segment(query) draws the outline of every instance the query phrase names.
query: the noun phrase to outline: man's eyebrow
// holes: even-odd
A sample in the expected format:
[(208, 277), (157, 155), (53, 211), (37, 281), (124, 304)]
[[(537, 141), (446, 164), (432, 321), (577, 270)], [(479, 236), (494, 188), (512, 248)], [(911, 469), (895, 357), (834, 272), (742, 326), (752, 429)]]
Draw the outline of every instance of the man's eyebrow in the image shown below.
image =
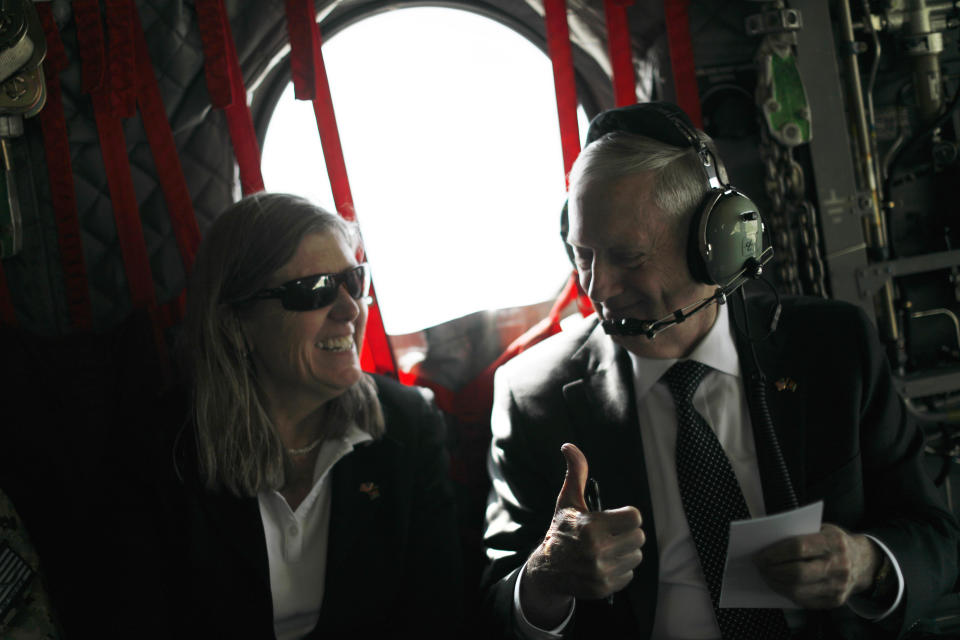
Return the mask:
[(650, 251), (645, 247), (639, 247), (633, 246), (631, 247), (612, 247), (609, 251), (609, 253), (616, 257), (622, 257), (626, 256), (635, 257), (639, 257), (646, 256)]

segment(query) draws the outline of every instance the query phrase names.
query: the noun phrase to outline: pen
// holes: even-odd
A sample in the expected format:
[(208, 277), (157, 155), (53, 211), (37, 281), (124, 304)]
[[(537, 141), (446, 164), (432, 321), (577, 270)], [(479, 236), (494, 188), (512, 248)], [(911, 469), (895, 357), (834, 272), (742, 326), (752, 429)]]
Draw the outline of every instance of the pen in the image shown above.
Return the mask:
[(599, 491), (599, 485), (595, 478), (590, 477), (587, 481), (584, 498), (589, 511), (594, 512), (602, 511), (602, 506)]
[[(587, 481), (585, 491), (584, 497), (587, 508), (592, 512), (597, 512), (602, 511), (602, 504), (599, 491), (599, 484), (595, 478), (590, 477)], [(609, 606), (613, 604), (614, 594), (610, 594), (606, 599)]]

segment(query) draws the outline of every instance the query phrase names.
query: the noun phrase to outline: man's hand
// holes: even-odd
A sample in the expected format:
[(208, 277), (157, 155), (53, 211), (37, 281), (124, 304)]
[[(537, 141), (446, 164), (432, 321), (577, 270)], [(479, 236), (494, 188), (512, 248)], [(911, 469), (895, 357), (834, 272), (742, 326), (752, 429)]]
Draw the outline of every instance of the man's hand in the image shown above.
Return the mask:
[(850, 596), (868, 590), (882, 561), (882, 552), (873, 541), (862, 535), (849, 533), (834, 524), (823, 524), (819, 533), (794, 537), (772, 545), (757, 554), (755, 561), (763, 577), (774, 590), (792, 600), (805, 609), (831, 609), (845, 604)]
[(634, 506), (589, 513), (583, 496), (588, 474), (588, 466), (585, 456), (576, 446), (568, 443), (561, 447), (567, 466), (567, 473), (558, 497), (553, 520), (544, 540), (528, 559), (521, 584), (521, 604), (528, 621), (541, 628), (552, 628), (560, 624), (569, 608), (572, 598), (599, 599), (623, 589), (633, 577), (633, 569), (640, 564), (645, 537), (641, 527), (641, 515)]

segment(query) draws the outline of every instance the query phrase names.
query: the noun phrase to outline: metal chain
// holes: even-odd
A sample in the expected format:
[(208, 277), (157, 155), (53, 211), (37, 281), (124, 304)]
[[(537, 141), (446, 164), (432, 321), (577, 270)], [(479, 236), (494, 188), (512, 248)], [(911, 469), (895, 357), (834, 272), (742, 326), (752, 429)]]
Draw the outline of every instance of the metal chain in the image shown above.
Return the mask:
[(765, 123), (761, 127), (761, 140), (760, 153), (764, 168), (764, 183), (766, 192), (771, 204), (771, 208), (767, 216), (771, 229), (771, 237), (774, 250), (773, 270), (786, 293), (797, 295), (802, 294), (802, 287), (799, 277), (796, 237), (792, 223), (793, 217), (788, 213), (787, 206), (789, 199), (786, 186), (785, 174), (781, 172), (783, 154), (782, 149), (769, 135)]
[(765, 189), (771, 202), (771, 210), (768, 216), (772, 229), (772, 237), (775, 255), (774, 270), (786, 292), (795, 295), (806, 294), (827, 297), (825, 279), (826, 271), (820, 249), (820, 241), (816, 207), (806, 196), (805, 174), (803, 168), (793, 157), (793, 147), (782, 144), (770, 135), (765, 123), (761, 124), (760, 156), (764, 165)]
[[(747, 17), (746, 28), (748, 34), (763, 36), (757, 51), (758, 82), (755, 94), (761, 118), (760, 156), (764, 166), (764, 185), (772, 206), (768, 214), (775, 255), (773, 269), (785, 292), (798, 295), (804, 293), (826, 297), (825, 270), (821, 252), (816, 208), (807, 198), (804, 169), (793, 157), (794, 147), (809, 141), (810, 111), (799, 76), (789, 68), (796, 55), (796, 31), (803, 27), (800, 11), (788, 8), (783, 0), (770, 0), (759, 14)], [(791, 62), (775, 66), (777, 60)]]

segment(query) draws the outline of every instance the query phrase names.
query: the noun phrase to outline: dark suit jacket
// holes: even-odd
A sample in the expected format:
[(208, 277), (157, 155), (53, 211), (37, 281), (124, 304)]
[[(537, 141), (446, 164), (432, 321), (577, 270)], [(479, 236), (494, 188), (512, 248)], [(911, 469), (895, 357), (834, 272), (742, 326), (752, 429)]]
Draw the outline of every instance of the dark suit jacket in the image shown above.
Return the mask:
[[(127, 432), (142, 430), (155, 436), (151, 447), (157, 454), (147, 464), (119, 465), (124, 471), (105, 489), (112, 498), (101, 518), (107, 548), (102, 552), (112, 588), (103, 617), (113, 637), (273, 638), (273, 615), (265, 540), (257, 499), (207, 492), (198, 478), (192, 427), (183, 428), (185, 407), (183, 402), (172, 404), (150, 420), (151, 427), (127, 425)], [(385, 637), (404, 632), (421, 637), (455, 632), (461, 609), (460, 558), (452, 492), (447, 479), (442, 418), (417, 391), (383, 378), (375, 379), (386, 420), (385, 437), (359, 446), (332, 469), (332, 504), (324, 597), (316, 637)], [(379, 498), (360, 490), (360, 484), (372, 482), (379, 488)]]
[[(766, 392), (776, 433), (801, 504), (824, 499), (824, 521), (878, 537), (891, 549), (902, 569), (907, 586), (899, 632), (909, 627), (936, 599), (953, 585), (957, 566), (957, 524), (941, 502), (922, 466), (922, 436), (907, 419), (892, 385), (886, 361), (870, 321), (856, 307), (842, 303), (800, 298), (784, 300), (779, 330), (755, 346), (760, 366), (768, 380)], [(656, 479), (647, 477), (637, 416), (630, 359), (594, 322), (584, 330), (552, 338), (515, 359), (497, 373), (493, 421), (492, 466), (497, 502), (489, 512), (485, 542), (494, 559), (485, 576), (488, 615), (504, 634), (512, 619), (512, 595), (518, 569), (547, 531), (566, 466), (558, 448), (567, 440), (581, 447), (603, 492), (604, 508), (633, 505), (642, 512), (647, 539), (643, 560), (629, 586), (616, 595), (613, 608), (602, 601), (578, 601), (572, 636), (587, 638), (606, 628), (610, 637), (648, 638), (652, 628), (658, 588), (658, 550), (649, 487)], [(757, 437), (761, 420), (756, 401), (750, 405), (766, 506), (771, 513), (783, 502), (774, 492), (776, 476), (767, 441)], [(844, 606), (816, 623), (827, 626), (826, 637), (863, 637), (869, 628)], [(751, 301), (748, 308), (755, 336), (769, 326), (769, 304)], [(738, 352), (745, 381), (754, 365), (746, 340), (738, 336)], [(778, 392), (775, 381), (795, 381)]]

